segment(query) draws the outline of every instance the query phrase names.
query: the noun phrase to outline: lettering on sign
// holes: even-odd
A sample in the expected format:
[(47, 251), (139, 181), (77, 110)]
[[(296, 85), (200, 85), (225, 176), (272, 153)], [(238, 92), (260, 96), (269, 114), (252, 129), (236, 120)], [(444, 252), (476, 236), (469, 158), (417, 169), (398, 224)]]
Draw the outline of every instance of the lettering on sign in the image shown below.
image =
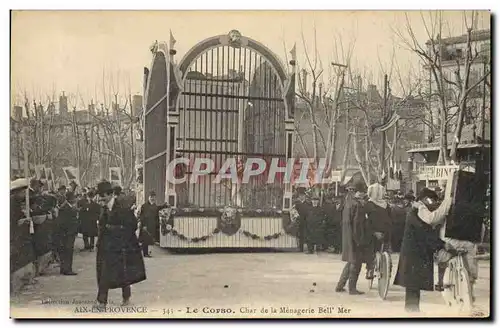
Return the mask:
[(423, 168), (422, 167), (421, 173), (422, 172), (425, 179), (432, 180), (447, 180), (453, 173), (459, 169), (459, 167), (457, 166), (427, 166)]

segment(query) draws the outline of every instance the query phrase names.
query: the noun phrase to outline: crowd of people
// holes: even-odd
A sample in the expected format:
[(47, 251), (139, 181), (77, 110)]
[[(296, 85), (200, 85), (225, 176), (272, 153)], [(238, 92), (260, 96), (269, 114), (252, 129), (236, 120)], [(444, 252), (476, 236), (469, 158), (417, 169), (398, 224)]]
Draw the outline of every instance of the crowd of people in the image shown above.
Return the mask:
[[(443, 279), (448, 261), (460, 251), (465, 251), (466, 265), (471, 280), (471, 289), (478, 275), (478, 268), (476, 256), (478, 246), (468, 240), (457, 240), (445, 236), (445, 221), (452, 203), (451, 197), (445, 197), (442, 189), (431, 190), (425, 187), (416, 198), (412, 191), (405, 195), (400, 192), (388, 195), (382, 181), (368, 186), (363, 183), (357, 183), (347, 188), (346, 192), (336, 197), (323, 197), (324, 202), (323, 206), (319, 206), (320, 197), (314, 196), (307, 200), (305, 189), (297, 189), (297, 200), (293, 204), (299, 215), (299, 249), (304, 252), (304, 244), (307, 244), (307, 253), (312, 254), (319, 250), (331, 249), (342, 254), (341, 260), (346, 263), (335, 289), (339, 293), (345, 292), (346, 284), (350, 295), (365, 294), (357, 289), (357, 283), (363, 264), (366, 264), (366, 279), (373, 279), (376, 250), (396, 251), (400, 253), (397, 273), (393, 283), (406, 288), (405, 309), (410, 312), (420, 312), (420, 290), (443, 291)], [(438, 284), (434, 285), (434, 260), (438, 263)]]
[[(14, 181), (11, 185), (11, 225), (14, 227), (32, 223), (34, 229), (33, 236), (37, 233), (38, 225), (32, 222), (38, 222), (37, 218), (51, 219), (52, 225), (47, 242), (51, 251), (51, 262), (59, 268), (60, 275), (71, 276), (78, 275), (73, 268), (74, 247), (77, 234), (82, 234), (84, 245), (82, 252), (92, 252), (97, 248), (96, 261), (98, 288), (97, 300), (99, 305), (106, 306), (109, 289), (122, 288), (123, 304), (128, 304), (131, 294), (130, 285), (146, 279), (143, 257), (151, 257), (149, 246), (159, 242), (159, 211), (167, 205), (157, 206), (154, 192), (149, 194), (148, 202), (137, 209), (134, 194), (119, 187), (113, 187), (110, 182), (103, 180), (93, 188), (82, 188), (78, 192), (75, 185), (68, 187), (62, 185), (54, 192), (46, 190), (40, 180), (32, 179), (28, 185)], [(26, 213), (26, 191), (27, 187), (29, 196), (29, 219)], [(15, 237), (16, 228), (11, 228), (11, 242)]]
[[(342, 228), (343, 214), (345, 206), (349, 206), (354, 187), (350, 186), (340, 191), (336, 195), (327, 192), (324, 196), (320, 205), (320, 196), (316, 195), (308, 196), (305, 188), (298, 188), (296, 191), (294, 206), (299, 215), (298, 220), (299, 224), (298, 235), (299, 248), (302, 253), (305, 249), (303, 245), (307, 245), (307, 253), (312, 254), (316, 251), (321, 250), (339, 254), (342, 252)], [(407, 212), (415, 198), (414, 192), (410, 190), (405, 196), (401, 191), (382, 195), (378, 203), (386, 206), (389, 213), (388, 217), (383, 223), (386, 227), (376, 227), (387, 231), (385, 238), (385, 245), (395, 252), (399, 252), (401, 246), (405, 221)], [(375, 212), (378, 207), (372, 206), (376, 203), (371, 202), (367, 205), (371, 207)]]
[[(445, 266), (439, 265), (438, 284), (434, 285), (433, 263), (436, 256), (441, 263), (446, 263), (457, 249), (466, 249), (469, 273), (473, 282), (477, 277), (477, 265), (474, 260), (475, 246), (472, 242), (451, 239), (444, 236), (444, 222), (451, 205), (451, 199), (443, 197), (441, 190), (434, 191), (424, 188), (416, 198), (412, 191), (405, 195), (400, 192), (388, 195), (382, 181), (368, 186), (360, 182), (348, 187), (338, 195), (324, 195), (322, 205), (318, 196), (308, 197), (305, 189), (299, 187), (294, 205), (298, 215), (298, 233), (299, 251), (312, 254), (323, 249), (342, 254), (341, 259), (346, 263), (335, 289), (339, 293), (344, 292), (347, 284), (349, 294), (358, 295), (364, 294), (357, 289), (357, 283), (363, 264), (366, 264), (366, 279), (373, 279), (375, 252), (380, 249), (401, 252), (394, 284), (406, 287), (406, 307), (408, 311), (419, 311), (420, 290), (442, 290), (443, 278)], [(60, 266), (60, 274), (70, 276), (78, 274), (73, 270), (73, 259), (75, 240), (78, 233), (82, 234), (84, 247), (81, 251), (92, 252), (97, 248), (96, 261), (98, 289), (97, 300), (100, 305), (107, 305), (108, 289), (122, 288), (123, 304), (128, 304), (131, 294), (130, 285), (145, 280), (146, 276), (143, 257), (151, 257), (149, 246), (159, 242), (159, 212), (169, 204), (157, 205), (155, 192), (150, 192), (146, 203), (137, 209), (134, 193), (112, 186), (110, 182), (103, 180), (94, 188), (83, 188), (78, 193), (73, 185), (69, 189), (62, 185), (56, 192), (44, 192), (42, 183), (38, 180), (31, 180), (28, 186), (11, 187), (11, 225), (17, 226), (29, 223), (26, 213), (26, 187), (29, 189), (31, 223), (39, 216), (52, 216), (53, 225), (50, 238), (53, 261)]]

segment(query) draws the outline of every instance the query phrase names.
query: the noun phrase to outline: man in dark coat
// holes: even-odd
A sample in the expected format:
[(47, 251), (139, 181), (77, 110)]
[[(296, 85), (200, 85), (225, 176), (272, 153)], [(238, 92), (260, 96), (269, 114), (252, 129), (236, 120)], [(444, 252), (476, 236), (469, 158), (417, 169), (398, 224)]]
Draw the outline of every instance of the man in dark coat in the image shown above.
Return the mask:
[(73, 192), (68, 192), (66, 195), (66, 199), (59, 209), (59, 214), (57, 220), (57, 224), (59, 228), (59, 237), (60, 239), (59, 244), (60, 248), (59, 253), (61, 263), (60, 268), (60, 273), (63, 275), (77, 275), (72, 268), (75, 239), (78, 232), (79, 226), (78, 214), (76, 206), (76, 198)]
[(326, 217), (324, 237), (324, 249), (329, 249), (333, 251), (335, 247), (334, 244), (336, 241), (336, 234), (340, 235), (339, 230), (340, 225), (337, 226), (336, 204), (333, 195), (324, 196), (324, 200), (323, 209)]
[(309, 211), (306, 216), (306, 234), (305, 239), (307, 246), (308, 250), (308, 254), (313, 254), (317, 249), (317, 247), (322, 245), (324, 241), (325, 221), (326, 217), (323, 209), (319, 205), (320, 200), (318, 196), (313, 196), (312, 200), (311, 198), (312, 205), (309, 209)]
[(445, 198), (443, 202), (439, 205), (438, 200), (438, 195), (430, 189), (424, 188), (420, 193), (417, 201), (412, 204), (412, 210), (408, 212), (406, 220), (402, 244), (397, 271), (394, 283), (396, 285), (402, 286), (406, 288), (405, 304), (405, 309), (410, 312), (416, 312), (420, 311), (420, 290), (434, 291), (434, 252), (445, 247), (444, 242), (440, 240), (436, 231), (435, 227), (443, 222), (451, 206), (451, 197)]
[(141, 229), (139, 239), (142, 245), (144, 257), (151, 257), (149, 250), (149, 245), (153, 245), (155, 241), (159, 243), (159, 211), (169, 205), (166, 204), (159, 206), (156, 203), (156, 194), (154, 191), (150, 191), (148, 198), (148, 202), (144, 203), (141, 207), (140, 211), (140, 215)]
[(83, 236), (84, 246), (84, 251), (93, 251), (95, 246), (95, 237), (97, 236), (98, 232), (97, 222), (100, 214), (101, 208), (93, 199), (95, 196), (93, 192), (89, 191), (84, 199), (80, 202), (79, 215), (81, 226), (80, 230)]
[(414, 197), (408, 194), (401, 199), (397, 199), (391, 209), (393, 223), (392, 225), (393, 227), (391, 237), (391, 244), (393, 252), (399, 252), (401, 248), (404, 230), (406, 218), (409, 212), (412, 208), (411, 204), (414, 200)]
[(366, 220), (364, 208), (364, 199), (366, 195), (366, 186), (362, 183), (357, 183), (354, 187), (355, 192), (354, 195), (348, 193), (343, 207), (342, 218), (342, 261), (347, 262), (343, 270), (336, 287), (336, 292), (344, 292), (347, 281), (349, 281), (348, 289), (350, 295), (359, 295), (364, 293), (357, 290), (357, 283), (362, 264), (367, 261), (367, 245), (370, 239), (365, 236), (366, 226)]
[(128, 207), (121, 204), (113, 195), (113, 188), (109, 182), (103, 181), (98, 184), (97, 190), (99, 197), (99, 203), (103, 206), (101, 212), (99, 219), (99, 229), (97, 247), (96, 265), (98, 289), (97, 301), (100, 306), (106, 306), (108, 299), (108, 295), (109, 289), (121, 288), (123, 300), (122, 305), (128, 305), (131, 295), (131, 285), (146, 280), (146, 276), (144, 262), (141, 251), (135, 232), (137, 228), (137, 220), (132, 210)]
[(306, 232), (306, 218), (308, 211), (309, 213), (310, 205), (307, 201), (306, 197), (305, 188), (300, 187), (297, 191), (297, 200), (294, 205), (296, 209), (299, 214), (298, 222), (299, 224), (298, 235), (299, 251), (302, 252), (304, 251), (304, 247)]

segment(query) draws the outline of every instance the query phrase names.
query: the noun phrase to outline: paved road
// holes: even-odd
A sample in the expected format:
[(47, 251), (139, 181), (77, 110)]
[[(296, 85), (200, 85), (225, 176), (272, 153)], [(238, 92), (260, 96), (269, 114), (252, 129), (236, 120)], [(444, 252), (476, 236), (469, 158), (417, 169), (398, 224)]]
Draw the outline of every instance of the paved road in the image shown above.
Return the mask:
[[(369, 291), (363, 272), (358, 285), (360, 289), (368, 294), (357, 296), (335, 293), (333, 289), (343, 267), (338, 255), (329, 254), (311, 255), (287, 252), (172, 254), (159, 248), (153, 248), (153, 258), (145, 259), (148, 279), (132, 287), (132, 307), (125, 309), (117, 307), (122, 299), (120, 289), (110, 291), (110, 313), (95, 313), (91, 308), (96, 296), (95, 253), (76, 252), (73, 266), (79, 276), (58, 276), (58, 268), (52, 268), (46, 276), (40, 277), (35, 285), (29, 286), (17, 295), (11, 297), (11, 317), (141, 317), (160, 317), (164, 318), (187, 317), (214, 317), (218, 314), (203, 312), (218, 311), (232, 311), (224, 317), (289, 317), (293, 318), (314, 317), (394, 317), (408, 316), (404, 311), (404, 290), (400, 287), (391, 285), (387, 301), (380, 301), (376, 290)], [(480, 262), (480, 276), (475, 288), (477, 297), (477, 314), (488, 315), (490, 300), (490, 262)], [(423, 292), (421, 308), (424, 316), (451, 316), (455, 315), (444, 304), (440, 294), (436, 292)], [(393, 277), (397, 266), (397, 255), (393, 255)], [(81, 239), (77, 239), (77, 246), (81, 247)]]

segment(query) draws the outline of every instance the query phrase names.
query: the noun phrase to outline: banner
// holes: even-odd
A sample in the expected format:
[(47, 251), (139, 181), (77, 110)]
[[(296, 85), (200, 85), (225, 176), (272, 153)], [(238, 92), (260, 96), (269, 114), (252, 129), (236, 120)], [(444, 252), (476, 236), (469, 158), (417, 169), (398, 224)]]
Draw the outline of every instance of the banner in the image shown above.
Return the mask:
[(63, 167), (63, 171), (65, 175), (67, 182), (68, 185), (71, 186), (75, 184), (78, 186), (80, 186), (80, 175), (79, 168), (71, 166), (67, 167)]
[(119, 167), (110, 167), (109, 170), (109, 180), (112, 185), (122, 187), (121, 168)]
[(449, 177), (453, 175), (453, 173), (459, 169), (459, 166), (455, 166), (451, 165), (449, 166), (425, 166), (420, 168), (420, 174), (424, 175), (428, 180), (448, 180)]
[(44, 165), (36, 165), (35, 168), (35, 175), (37, 180), (46, 180), (46, 173), (45, 171), (46, 169)]
[(48, 190), (55, 190), (55, 185), (53, 173), (51, 168), (45, 168), (46, 178), (46, 179)]

